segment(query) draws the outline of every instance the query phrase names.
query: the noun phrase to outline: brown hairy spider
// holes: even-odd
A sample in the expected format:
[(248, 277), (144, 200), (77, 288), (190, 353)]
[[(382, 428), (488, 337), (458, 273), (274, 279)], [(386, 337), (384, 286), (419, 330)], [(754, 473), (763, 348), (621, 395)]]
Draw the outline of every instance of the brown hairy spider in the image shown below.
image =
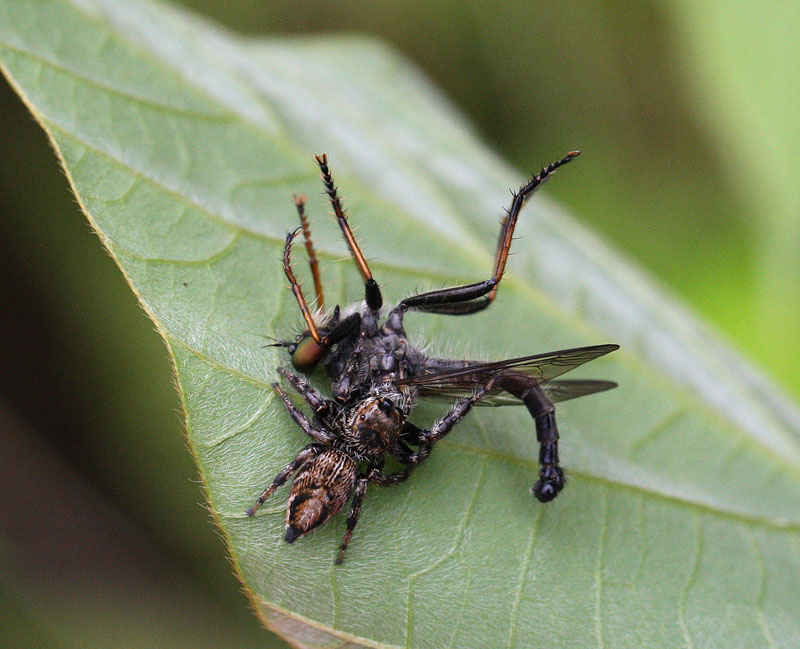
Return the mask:
[[(343, 313), (338, 305), (327, 315), (314, 319), (291, 267), (291, 244), (302, 230), (321, 314), (323, 307), (322, 285), (305, 213), (305, 197), (294, 197), (302, 226), (287, 234), (282, 265), (308, 328), (294, 340), (275, 343), (288, 349), (294, 369), (307, 374), (321, 362), (331, 380), (331, 398), (324, 397), (303, 378), (281, 367), (278, 371), (314, 412), (310, 420), (277, 383), (273, 385), (293, 420), (312, 440), (276, 477), (246, 514), (252, 517), (265, 500), (296, 471), (287, 506), (285, 539), (289, 544), (340, 512), (352, 495), (351, 507), (336, 563), (341, 563), (357, 521), (369, 482), (388, 487), (404, 481), (429, 455), (434, 444), (448, 434), (475, 405), (525, 405), (534, 420), (539, 446), (540, 475), (531, 492), (544, 503), (556, 498), (565, 482), (558, 455), (558, 436), (553, 403), (610, 389), (617, 385), (610, 381), (555, 380), (558, 376), (618, 348), (612, 344), (576, 348), (489, 363), (429, 357), (407, 341), (402, 319), (408, 310), (463, 316), (483, 310), (493, 302), (503, 275), (518, 215), (527, 199), (554, 171), (580, 154), (575, 151), (544, 168), (513, 196), (513, 202), (502, 222), (493, 275), (485, 281), (413, 295), (401, 301), (381, 319), (382, 295), (348, 224), (324, 154), (316, 157), (334, 213), (365, 284), (365, 302)], [(456, 399), (449, 411), (429, 428), (419, 428), (407, 419), (418, 397)], [(392, 474), (383, 472), (388, 455), (405, 468)]]

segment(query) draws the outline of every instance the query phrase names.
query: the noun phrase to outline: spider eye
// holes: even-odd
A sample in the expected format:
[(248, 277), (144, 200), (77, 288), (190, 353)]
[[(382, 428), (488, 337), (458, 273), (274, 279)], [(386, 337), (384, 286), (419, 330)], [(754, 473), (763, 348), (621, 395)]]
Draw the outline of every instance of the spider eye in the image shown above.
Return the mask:
[(304, 336), (294, 345), (294, 349), (289, 348), (293, 367), (299, 371), (304, 372), (312, 370), (320, 360), (326, 348), (321, 346), (308, 334)]
[(366, 417), (364, 414), (362, 414), (359, 416), (359, 420), (361, 421), (365, 421)]

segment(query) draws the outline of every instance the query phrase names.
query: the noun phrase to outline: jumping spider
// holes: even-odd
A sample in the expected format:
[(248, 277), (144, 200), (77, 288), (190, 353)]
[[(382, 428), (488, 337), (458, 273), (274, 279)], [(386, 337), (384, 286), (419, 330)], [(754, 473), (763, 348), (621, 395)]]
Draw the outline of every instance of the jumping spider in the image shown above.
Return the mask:
[[(607, 381), (553, 380), (561, 374), (618, 348), (612, 344), (584, 347), (488, 363), (430, 357), (409, 343), (402, 322), (407, 310), (463, 316), (483, 310), (494, 300), (504, 271), (518, 215), (527, 199), (554, 171), (580, 154), (576, 151), (542, 169), (517, 192), (502, 224), (492, 277), (482, 282), (416, 294), (401, 301), (381, 319), (382, 295), (349, 226), (328, 166), (326, 153), (316, 157), (333, 211), (365, 284), (365, 304), (343, 313), (337, 305), (328, 316), (313, 316), (291, 268), (292, 241), (303, 231), (314, 283), (318, 313), (323, 313), (323, 296), (318, 266), (305, 214), (305, 197), (294, 197), (302, 226), (286, 235), (282, 266), (308, 328), (294, 340), (275, 343), (286, 348), (296, 371), (310, 372), (321, 362), (331, 380), (331, 398), (324, 397), (303, 378), (280, 367), (279, 372), (315, 413), (310, 420), (277, 383), (273, 385), (295, 423), (313, 440), (278, 475), (247, 512), (251, 517), (267, 498), (296, 471), (288, 501), (285, 540), (289, 543), (330, 519), (343, 508), (352, 494), (352, 504), (336, 562), (341, 563), (357, 521), (368, 484), (395, 485), (407, 479), (412, 471), (429, 456), (434, 444), (448, 434), (475, 405), (525, 405), (534, 419), (539, 449), (540, 472), (532, 492), (541, 503), (554, 499), (565, 485), (558, 457), (558, 436), (553, 403), (609, 389), (617, 385)], [(456, 399), (449, 411), (429, 428), (420, 428), (407, 419), (418, 397)], [(387, 453), (404, 467), (400, 472), (384, 472)]]

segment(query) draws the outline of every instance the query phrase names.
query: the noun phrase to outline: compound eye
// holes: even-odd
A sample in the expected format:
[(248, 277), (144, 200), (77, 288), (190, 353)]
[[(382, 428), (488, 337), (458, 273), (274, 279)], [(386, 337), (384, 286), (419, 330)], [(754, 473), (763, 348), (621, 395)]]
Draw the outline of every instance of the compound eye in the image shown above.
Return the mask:
[(326, 348), (321, 346), (312, 338), (310, 334), (307, 334), (298, 341), (291, 356), (291, 360), (293, 367), (299, 371), (304, 372), (312, 370), (319, 362)]

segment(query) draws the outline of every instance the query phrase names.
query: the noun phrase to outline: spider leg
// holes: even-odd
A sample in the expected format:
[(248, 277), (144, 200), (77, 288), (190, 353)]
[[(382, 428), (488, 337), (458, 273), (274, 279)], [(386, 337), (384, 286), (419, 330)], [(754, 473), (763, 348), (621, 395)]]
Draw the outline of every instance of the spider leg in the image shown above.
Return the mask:
[(430, 430), (420, 429), (412, 424), (410, 430), (417, 441), (411, 442), (419, 444), (418, 450), (414, 452), (407, 446), (403, 440), (399, 440), (391, 449), (390, 453), (407, 467), (402, 471), (390, 474), (383, 473), (382, 465), (374, 467), (370, 470), (367, 477), (370, 481), (383, 486), (392, 486), (405, 481), (413, 470), (429, 456), (434, 443), (448, 434), (457, 424), (461, 422), (475, 404), (484, 396), (491, 386), (491, 382), (485, 386), (480, 387), (472, 396), (458, 400), (452, 407)]
[(432, 445), (427, 442), (421, 443), (419, 448), (416, 452), (411, 449), (403, 442), (399, 440), (390, 451), (391, 455), (407, 466), (404, 470), (399, 472), (388, 474), (383, 473), (383, 465), (371, 468), (367, 476), (369, 481), (382, 486), (393, 486), (402, 483), (410, 476), (411, 472), (429, 456)]
[(318, 263), (311, 237), (311, 233), (305, 211), (306, 199), (305, 195), (294, 195), (293, 197), (298, 213), (305, 242), (310, 268), (314, 283), (317, 309), (324, 309), (324, 299), (322, 286)]
[(382, 486), (393, 486), (404, 482), (411, 475), (412, 468), (409, 468), (403, 471), (389, 474), (384, 473), (378, 469), (371, 469), (369, 472), (367, 477), (369, 481)]
[(407, 444), (418, 445), (421, 443), (422, 439), (423, 430), (418, 427), (408, 420), (405, 420), (400, 436), (401, 441)]
[(471, 396), (460, 399), (453, 405), (449, 412), (444, 415), (429, 431), (424, 430), (420, 431), (424, 445), (431, 445), (444, 437), (459, 423), (463, 420), (472, 408), (487, 392), (491, 387), (491, 381), (484, 386), (479, 387)]
[(312, 457), (320, 453), (324, 449), (314, 444), (312, 444), (303, 449), (296, 457), (296, 458), (277, 474), (272, 483), (263, 492), (254, 505), (247, 510), (247, 516), (252, 517), (261, 506), (272, 494), (279, 487), (285, 483), (288, 478)]
[(365, 496), (368, 484), (367, 477), (360, 476), (356, 481), (351, 507), (346, 524), (346, 531), (340, 546), (339, 553), (334, 563), (341, 564), (346, 550), (350, 541), (353, 531), (357, 524), (360, 513), (361, 506)]
[(300, 394), (316, 414), (320, 416), (324, 416), (330, 413), (333, 403), (331, 400), (324, 397), (305, 379), (288, 371), (287, 369), (281, 367), (276, 371), (288, 380), (294, 390)]
[(472, 407), (476, 403), (482, 398), (491, 386), (487, 385), (478, 389), (472, 396), (458, 400), (453, 406), (430, 430), (420, 429), (408, 422), (402, 433), (408, 441), (418, 445), (418, 451), (413, 451), (402, 438), (396, 442), (390, 450), (391, 455), (407, 467), (402, 471), (386, 475), (383, 471), (383, 463), (371, 468), (367, 476), (369, 481), (384, 486), (393, 486), (406, 480), (414, 469), (429, 456), (434, 443), (444, 437), (465, 417)]
[(418, 464), (419, 462), (416, 458), (417, 452), (413, 451), (402, 439), (398, 439), (389, 451), (393, 457), (405, 465), (409, 466)]
[(333, 442), (334, 437), (331, 433), (317, 429), (311, 423), (303, 412), (299, 410), (291, 399), (281, 387), (276, 382), (272, 386), (278, 393), (281, 398), (284, 405), (290, 414), (294, 422), (310, 437), (317, 443), (325, 445), (329, 445)]
[(377, 313), (382, 305), (382, 296), (378, 284), (373, 278), (365, 258), (357, 243), (349, 225), (328, 166), (327, 154), (323, 153), (315, 158), (320, 168), (324, 185), (339, 225), (353, 257), (365, 282), (365, 301), (371, 312)]
[(580, 152), (574, 151), (569, 153), (563, 158), (546, 166), (515, 194), (506, 216), (501, 223), (501, 228), (495, 258), (493, 273), (489, 279), (481, 282), (426, 292), (405, 298), (391, 312), (388, 319), (396, 328), (402, 321), (402, 317), (408, 309), (441, 314), (462, 315), (474, 313), (486, 308), (495, 298), (499, 284), (503, 276), (518, 216), (527, 200), (543, 182), (559, 168), (578, 156)]

